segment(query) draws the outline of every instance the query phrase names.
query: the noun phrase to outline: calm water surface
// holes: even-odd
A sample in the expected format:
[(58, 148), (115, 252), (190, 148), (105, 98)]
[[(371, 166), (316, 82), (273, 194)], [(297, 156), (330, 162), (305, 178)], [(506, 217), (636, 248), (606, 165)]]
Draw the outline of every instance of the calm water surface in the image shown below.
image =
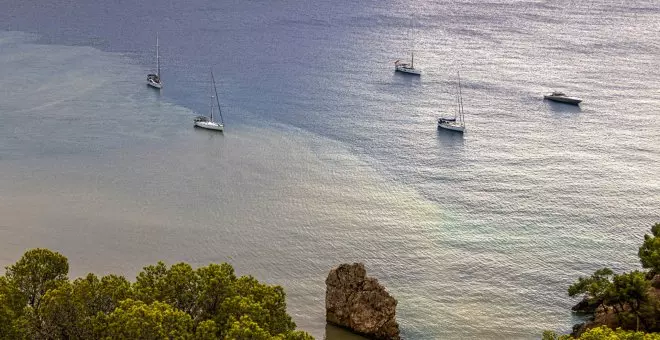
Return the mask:
[[(578, 277), (605, 265), (623, 271), (638, 267), (636, 251), (644, 233), (660, 216), (660, 9), (654, 1), (442, 1), (282, 2), (193, 0), (179, 3), (70, 1), (62, 2), (3, 0), (0, 7), (0, 265), (13, 264), (27, 248), (50, 247), (69, 257), (73, 274), (117, 272), (132, 277), (144, 266), (160, 260), (198, 264), (230, 261), (240, 273), (286, 287), (290, 312), (300, 327), (319, 338), (344, 339), (347, 335), (324, 324), (324, 279), (329, 269), (340, 262), (361, 261), (399, 300), (397, 315), (407, 339), (537, 339), (544, 328), (567, 332), (574, 322), (565, 288)], [(190, 118), (209, 109), (209, 67), (215, 72), (228, 130), (222, 135), (193, 129)], [(464, 136), (435, 130), (437, 116), (453, 113), (457, 70), (461, 71), (467, 130)], [(154, 37), (159, 31), (165, 89), (160, 94), (145, 86), (144, 76), (154, 68)], [(419, 79), (393, 74), (393, 60), (408, 57), (411, 50), (424, 73)], [(542, 101), (542, 94), (557, 89), (585, 99), (579, 108)]]

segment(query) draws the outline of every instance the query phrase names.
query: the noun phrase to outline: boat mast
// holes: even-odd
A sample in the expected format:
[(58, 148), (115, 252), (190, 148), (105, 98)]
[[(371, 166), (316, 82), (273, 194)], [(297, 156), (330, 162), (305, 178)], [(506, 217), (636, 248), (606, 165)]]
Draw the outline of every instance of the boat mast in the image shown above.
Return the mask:
[(159, 56), (159, 41), (158, 32), (157, 34), (157, 40), (156, 49), (157, 67), (157, 75), (160, 82), (160, 73)]
[(210, 106), (210, 120), (213, 121), (213, 112), (214, 106), (213, 95), (211, 95)]
[(211, 74), (213, 85), (214, 90), (219, 113), (221, 123), (224, 124), (223, 117), (222, 117), (220, 105), (215, 82), (212, 70), (211, 69)]
[(456, 110), (454, 113), (454, 121), (456, 122), (460, 122), (460, 107), (459, 90), (458, 88), (459, 86), (457, 82), (456, 97), (455, 96), (456, 105)]
[(464, 125), (464, 119), (462, 97), (461, 85), (460, 78), (460, 73), (461, 72), (457, 71), (458, 78), (459, 92), (459, 113), (461, 124)]
[(411, 68), (415, 69), (414, 68), (414, 58), (415, 40), (415, 27), (414, 16), (411, 16), (411, 24), (412, 38), (412, 42), (411, 61)]

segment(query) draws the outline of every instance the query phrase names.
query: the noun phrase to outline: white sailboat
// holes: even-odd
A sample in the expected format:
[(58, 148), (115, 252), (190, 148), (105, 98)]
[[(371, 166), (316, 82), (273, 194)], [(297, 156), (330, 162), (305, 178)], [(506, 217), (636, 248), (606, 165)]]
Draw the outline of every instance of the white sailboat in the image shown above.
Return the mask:
[(147, 84), (157, 89), (161, 89), (162, 88), (162, 84), (160, 74), (159, 53), (159, 42), (158, 35), (157, 33), (156, 50), (157, 74), (148, 74), (147, 77)]
[(400, 60), (396, 60), (395, 63), (395, 71), (415, 75), (421, 75), (421, 70), (414, 67), (414, 52), (412, 52), (411, 55), (411, 62), (409, 63), (403, 62)]
[(457, 110), (455, 113), (453, 118), (449, 118), (441, 117), (438, 120), (438, 129), (442, 129), (455, 131), (463, 133), (465, 129), (464, 115), (463, 110), (462, 96), (460, 78), (460, 74), (458, 74), (458, 86), (456, 104), (457, 102)]
[(412, 37), (411, 41), (413, 42), (413, 51), (411, 51), (411, 62), (409, 63), (403, 61), (399, 59), (394, 62), (395, 66), (395, 72), (400, 72), (413, 75), (421, 75), (421, 69), (418, 69), (414, 67), (414, 28), (413, 30)]
[(211, 103), (210, 112), (210, 117), (204, 116), (197, 116), (194, 120), (194, 126), (206, 129), (218, 131), (222, 132), (224, 128), (223, 118), (221, 112), (217, 91), (212, 70), (211, 75), (215, 97), (215, 104), (217, 104), (218, 110), (218, 114), (220, 118), (220, 122), (214, 121), (214, 103), (212, 99)]

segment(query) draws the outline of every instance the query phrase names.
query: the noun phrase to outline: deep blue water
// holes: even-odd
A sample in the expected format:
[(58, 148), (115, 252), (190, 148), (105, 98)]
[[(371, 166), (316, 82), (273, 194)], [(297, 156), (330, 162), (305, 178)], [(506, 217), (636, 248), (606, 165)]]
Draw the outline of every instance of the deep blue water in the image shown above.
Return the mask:
[[(0, 172), (0, 238), (7, 242), (0, 264), (11, 264), (28, 247), (49, 246), (70, 257), (75, 276), (88, 271), (119, 271), (131, 277), (142, 266), (161, 259), (205, 264), (211, 261), (230, 261), (240, 271), (287, 288), (290, 310), (300, 327), (321, 338), (325, 333), (323, 306), (325, 273), (340, 261), (363, 261), (399, 300), (398, 317), (408, 339), (498, 338), (538, 338), (544, 328), (567, 332), (574, 322), (565, 288), (578, 277), (606, 265), (620, 271), (638, 267), (635, 251), (651, 225), (660, 220), (660, 41), (660, 9), (654, 1), (440, 1), (398, 2), (192, 1), (180, 2), (80, 1), (60, 2), (3, 0), (0, 5)], [(227, 130), (222, 137), (192, 130), (190, 117), (209, 108), (209, 67), (216, 74)], [(452, 113), (457, 70), (461, 72), (467, 129), (464, 136), (435, 130), (438, 115)], [(164, 88), (160, 96), (143, 84), (146, 73), (153, 70), (156, 31), (160, 37)], [(392, 73), (394, 60), (407, 57), (412, 49), (424, 75), (417, 79)], [(542, 101), (543, 93), (558, 89), (585, 99), (580, 108)]]

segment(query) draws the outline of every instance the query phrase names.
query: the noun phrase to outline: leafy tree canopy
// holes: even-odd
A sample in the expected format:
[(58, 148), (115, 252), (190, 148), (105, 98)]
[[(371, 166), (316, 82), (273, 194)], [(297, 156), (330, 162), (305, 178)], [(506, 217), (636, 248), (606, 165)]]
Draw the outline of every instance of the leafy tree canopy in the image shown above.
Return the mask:
[[(591, 313), (600, 310), (601, 316), (610, 313), (614, 320), (610, 319), (609, 324), (613, 321), (624, 330), (614, 331), (605, 327), (598, 327), (584, 333), (579, 339), (660, 339), (656, 333), (644, 333), (626, 332), (625, 330), (643, 330), (649, 332), (660, 332), (660, 291), (652, 286), (649, 279), (660, 273), (660, 223), (656, 223), (651, 229), (652, 235), (645, 235), (643, 243), (638, 254), (643, 267), (650, 269), (649, 273), (636, 270), (621, 274), (614, 274), (610, 268), (604, 268), (596, 271), (589, 277), (581, 277), (568, 288), (568, 295), (572, 297), (581, 295), (584, 300), (573, 308), (577, 311), (587, 311)], [(547, 331), (543, 333), (543, 339), (574, 339), (567, 336), (558, 336), (553, 332)], [(597, 325), (592, 323), (590, 327)]]
[(639, 249), (638, 255), (640, 259), (642, 266), (651, 270), (656, 273), (660, 273), (660, 223), (656, 223), (651, 229), (652, 235), (645, 234), (644, 241), (642, 245)]
[(579, 277), (577, 281), (568, 288), (568, 295), (572, 297), (578, 295), (583, 295), (592, 302), (601, 301), (605, 298), (612, 285), (611, 281), (614, 274), (612, 270), (608, 268), (604, 268), (596, 271), (589, 277)]
[(98, 338), (110, 340), (115, 339), (127, 340), (134, 339), (156, 340), (157, 339), (188, 339), (192, 338), (193, 326), (192, 318), (184, 312), (176, 309), (166, 303), (155, 301), (150, 304), (130, 299), (126, 299), (112, 312), (108, 314), (99, 314), (94, 320), (94, 327), (98, 334)]
[(53, 288), (60, 282), (66, 280), (69, 268), (67, 259), (62, 254), (45, 249), (38, 248), (27, 251), (16, 264), (6, 267), (6, 279), (25, 296), (29, 305), (33, 307), (39, 304), (41, 297), (45, 294), (47, 290)]
[(606, 302), (609, 305), (619, 304), (623, 309), (624, 304), (629, 306), (635, 312), (644, 301), (648, 300), (648, 290), (650, 287), (650, 283), (646, 278), (645, 273), (638, 271), (633, 271), (631, 272), (618, 275), (614, 275), (612, 284), (607, 293)]
[(660, 340), (660, 333), (648, 333), (632, 331), (627, 331), (620, 329), (613, 330), (605, 326), (601, 326), (585, 331), (578, 339), (568, 335), (563, 335), (559, 336), (555, 333), (551, 331), (545, 331), (543, 334), (542, 340)]
[(285, 292), (281, 287), (265, 285), (252, 277), (236, 277), (232, 266), (226, 263), (210, 265), (195, 269), (183, 262), (168, 267), (162, 262), (143, 268), (133, 284), (122, 276), (110, 275), (99, 277), (93, 274), (71, 281), (67, 278), (68, 262), (64, 256), (46, 249), (29, 250), (16, 264), (7, 267), (5, 276), (0, 277), (0, 339), (184, 339), (197, 340), (228, 339), (313, 340), (309, 334), (295, 330), (295, 324), (286, 312)]

